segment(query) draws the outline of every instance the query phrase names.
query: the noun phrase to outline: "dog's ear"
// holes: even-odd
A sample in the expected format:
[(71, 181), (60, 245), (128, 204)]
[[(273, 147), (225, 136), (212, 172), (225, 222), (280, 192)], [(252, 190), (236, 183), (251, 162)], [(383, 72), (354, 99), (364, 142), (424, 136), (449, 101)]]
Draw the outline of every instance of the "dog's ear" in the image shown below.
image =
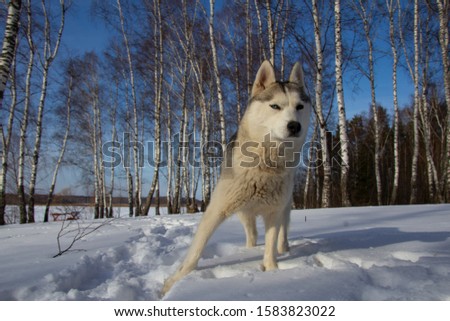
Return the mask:
[(275, 76), (275, 72), (273, 67), (271, 63), (267, 60), (265, 60), (260, 67), (258, 71), (252, 88), (251, 97), (253, 97), (260, 92), (276, 81)]
[(290, 74), (289, 81), (290, 82), (296, 83), (301, 87), (305, 87), (304, 78), (303, 69), (300, 63), (301, 62), (296, 62)]

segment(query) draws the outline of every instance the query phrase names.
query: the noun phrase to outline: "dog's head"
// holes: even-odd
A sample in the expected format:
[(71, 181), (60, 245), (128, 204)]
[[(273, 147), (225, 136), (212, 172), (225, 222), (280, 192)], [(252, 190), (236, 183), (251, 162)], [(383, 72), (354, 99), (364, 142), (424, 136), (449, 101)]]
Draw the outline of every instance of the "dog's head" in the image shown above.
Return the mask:
[(269, 61), (264, 61), (258, 71), (253, 86), (249, 103), (244, 118), (247, 128), (253, 138), (259, 139), (270, 133), (270, 138), (281, 142), (290, 141), (302, 144), (306, 137), (310, 119), (311, 107), (311, 103), (310, 99), (306, 93), (303, 71), (299, 61), (295, 64), (290, 74), (289, 81), (285, 82), (277, 82), (275, 76), (275, 72), (273, 67)]

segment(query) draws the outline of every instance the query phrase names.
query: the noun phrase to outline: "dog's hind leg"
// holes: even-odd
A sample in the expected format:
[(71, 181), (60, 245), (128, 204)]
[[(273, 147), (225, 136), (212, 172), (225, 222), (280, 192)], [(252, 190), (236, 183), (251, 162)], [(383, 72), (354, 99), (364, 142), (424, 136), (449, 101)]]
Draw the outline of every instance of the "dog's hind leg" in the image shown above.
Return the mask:
[(241, 211), (237, 214), (244, 228), (246, 236), (246, 247), (250, 248), (256, 246), (257, 237), (256, 220), (256, 216), (252, 213), (245, 211)]

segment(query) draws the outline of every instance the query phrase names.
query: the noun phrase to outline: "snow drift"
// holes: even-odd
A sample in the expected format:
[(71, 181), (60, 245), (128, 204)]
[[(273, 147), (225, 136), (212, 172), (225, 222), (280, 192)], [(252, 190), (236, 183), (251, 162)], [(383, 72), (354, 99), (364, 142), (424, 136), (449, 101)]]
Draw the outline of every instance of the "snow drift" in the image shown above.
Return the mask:
[[(220, 226), (209, 242), (197, 269), (173, 287), (163, 300), (450, 300), (450, 205), (435, 205), (372, 207), (309, 210), (293, 210), (290, 232), (290, 253), (279, 257), (279, 271), (262, 272), (259, 268), (263, 252), (263, 223), (258, 221), (259, 238), (258, 247), (251, 249), (245, 248), (245, 235), (237, 218), (233, 217)], [(51, 258), (57, 252), (56, 237), (61, 227), (61, 222), (41, 223), (26, 225), (9, 225), (0, 227), (0, 300), (159, 300), (162, 283), (178, 266), (190, 243), (201, 214), (136, 218), (119, 218), (109, 222), (74, 245), (71, 251), (57, 258)], [(93, 224), (93, 220), (84, 220), (81, 225)], [(62, 243), (69, 242), (71, 236), (67, 235)]]

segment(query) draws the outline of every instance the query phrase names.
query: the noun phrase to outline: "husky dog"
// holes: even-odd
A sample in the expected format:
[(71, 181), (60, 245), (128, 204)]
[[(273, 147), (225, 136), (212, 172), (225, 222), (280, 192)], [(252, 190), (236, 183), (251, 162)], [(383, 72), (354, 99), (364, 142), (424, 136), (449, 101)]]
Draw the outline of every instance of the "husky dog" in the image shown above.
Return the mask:
[(302, 66), (297, 62), (294, 66), (287, 82), (276, 81), (274, 68), (269, 61), (264, 61), (258, 71), (252, 89), (250, 100), (237, 132), (225, 152), (221, 176), (213, 193), (209, 205), (204, 213), (184, 261), (174, 275), (166, 280), (162, 291), (163, 295), (169, 291), (173, 284), (195, 269), (208, 240), (219, 225), (234, 213), (237, 213), (245, 229), (247, 247), (255, 247), (257, 238), (256, 215), (262, 215), (265, 226), (265, 250), (261, 269), (265, 271), (277, 269), (276, 252), (283, 253), (289, 250), (287, 235), (294, 182), (295, 166), (298, 162), (301, 147), (305, 140), (310, 119), (311, 106), (310, 99), (306, 93)]

